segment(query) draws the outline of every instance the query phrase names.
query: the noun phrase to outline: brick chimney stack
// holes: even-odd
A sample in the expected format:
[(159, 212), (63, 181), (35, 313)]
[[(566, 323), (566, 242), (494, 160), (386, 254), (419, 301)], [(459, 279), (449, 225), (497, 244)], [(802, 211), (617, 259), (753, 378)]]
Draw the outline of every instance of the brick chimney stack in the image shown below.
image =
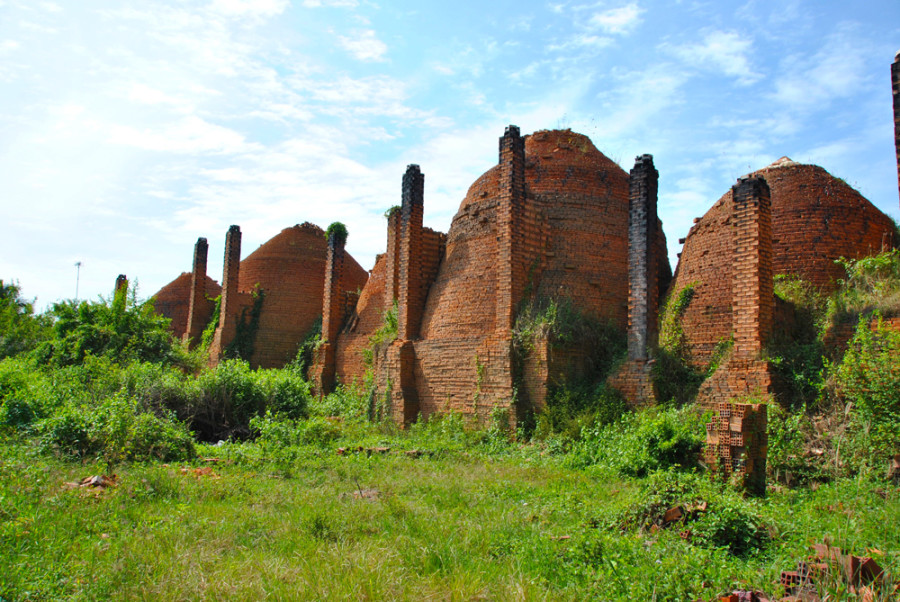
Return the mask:
[(900, 51), (898, 51), (893, 62), (891, 67), (894, 117), (895, 137), (895, 149), (897, 158), (898, 174), (898, 191), (900, 191)]
[(655, 347), (658, 341), (657, 315), (658, 311), (658, 260), (654, 237), (657, 227), (657, 199), (658, 173), (654, 166), (652, 155), (646, 154), (636, 158), (634, 167), (630, 173), (630, 184), (628, 246), (629, 291), (628, 302), (628, 360), (647, 360), (649, 348)]
[(734, 253), (732, 302), (733, 310), (734, 354), (736, 358), (757, 359), (765, 343), (772, 331), (774, 319), (774, 286), (773, 279), (771, 207), (769, 187), (763, 177), (743, 177), (733, 188), (733, 243)]
[(242, 234), (239, 226), (231, 225), (226, 235), (224, 258), (223, 276), (219, 323), (220, 332), (218, 337), (222, 350), (233, 341), (236, 334), (239, 305), (238, 293)]
[(124, 291), (127, 292), (128, 284), (127, 276), (124, 274), (119, 274), (117, 277), (115, 282), (114, 295), (115, 296)]
[(207, 305), (206, 294), (207, 261), (208, 257), (208, 243), (206, 238), (200, 237), (196, 242), (194, 252), (188, 316), (184, 338), (188, 342), (194, 347), (201, 338), (207, 316), (205, 310)]
[(402, 340), (418, 339), (425, 300), (425, 293), (422, 280), (422, 248), (424, 197), (424, 177), (418, 165), (412, 164), (407, 167), (402, 182), (402, 199), (400, 219), (401, 240), (400, 244), (399, 285), (398, 289), (399, 309), (398, 338)]
[(527, 267), (523, 265), (523, 232), (520, 221), (523, 217), (525, 204), (525, 144), (518, 127), (510, 124), (499, 141), (499, 166), (500, 170), (498, 220), (498, 271), (496, 327), (501, 330), (510, 330), (514, 327), (516, 307), (524, 292)]

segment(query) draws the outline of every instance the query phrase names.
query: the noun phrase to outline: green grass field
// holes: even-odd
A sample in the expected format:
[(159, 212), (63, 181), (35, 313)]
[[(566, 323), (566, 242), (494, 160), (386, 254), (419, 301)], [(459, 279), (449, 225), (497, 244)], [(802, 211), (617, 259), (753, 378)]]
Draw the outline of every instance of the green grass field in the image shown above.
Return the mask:
[[(684, 539), (679, 533), (692, 527), (688, 524), (654, 532), (620, 520), (646, 505), (646, 491), (660, 492), (660, 485), (647, 479), (623, 480), (600, 470), (567, 468), (566, 458), (536, 446), (470, 444), (413, 435), (380, 435), (372, 433), (319, 446), (296, 447), (268, 458), (269, 449), (252, 443), (199, 448), (199, 460), (184, 464), (132, 464), (117, 467), (117, 485), (103, 490), (65, 485), (105, 471), (105, 465), (58, 461), (39, 452), (24, 438), (5, 439), (0, 446), (0, 596), (5, 600), (205, 599), (238, 600), (283, 599), (318, 600), (713, 600), (734, 588), (757, 589), (777, 595), (779, 571), (794, 569), (814, 542), (829, 541), (857, 554), (872, 554), (895, 575), (900, 567), (900, 494), (896, 488), (863, 475), (811, 489), (771, 490), (764, 500), (744, 500), (729, 488), (710, 485), (704, 477), (666, 475), (686, 502), (699, 495), (709, 502), (708, 514), (724, 524), (740, 509), (757, 519), (764, 543), (742, 554)], [(391, 446), (389, 453), (337, 453), (337, 447), (355, 444)], [(840, 584), (833, 585), (830, 599), (850, 599)], [(410, 447), (428, 452), (418, 457), (403, 452)]]

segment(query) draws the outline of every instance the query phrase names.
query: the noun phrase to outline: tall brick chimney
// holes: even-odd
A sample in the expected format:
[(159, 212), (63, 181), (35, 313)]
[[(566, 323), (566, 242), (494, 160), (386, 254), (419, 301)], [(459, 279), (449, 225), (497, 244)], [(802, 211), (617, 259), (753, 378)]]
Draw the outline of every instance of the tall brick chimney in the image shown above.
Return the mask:
[(322, 337), (324, 341), (320, 346), (317, 359), (316, 376), (320, 393), (327, 394), (334, 390), (336, 369), (336, 344), (344, 315), (344, 277), (346, 254), (344, 233), (332, 231), (328, 235), (323, 302)]
[(516, 307), (524, 292), (527, 268), (523, 254), (523, 232), (520, 222), (524, 214), (525, 202), (525, 146), (518, 127), (510, 124), (499, 141), (499, 166), (500, 170), (498, 198), (498, 269), (496, 327), (500, 330), (509, 330), (514, 327)]
[(629, 280), (628, 285), (628, 360), (648, 360), (648, 350), (657, 345), (658, 339), (657, 317), (658, 311), (658, 286), (659, 260), (654, 238), (657, 228), (657, 197), (658, 173), (654, 166), (652, 155), (646, 154), (636, 158), (635, 164), (630, 174), (628, 249)]
[(774, 319), (774, 295), (772, 253), (772, 236), (770, 190), (763, 177), (743, 177), (733, 188), (733, 243), (734, 255), (732, 293), (734, 345), (734, 357), (741, 359), (754, 359), (759, 357), (765, 343), (772, 331)]
[(127, 292), (128, 284), (127, 276), (124, 274), (119, 274), (116, 279), (115, 284), (114, 292), (114, 296), (116, 296), (122, 292)]
[(892, 64), (891, 69), (892, 81), (893, 103), (895, 134), (895, 149), (897, 158), (898, 174), (898, 191), (900, 191), (900, 51), (898, 51)]
[(234, 340), (236, 334), (238, 315), (240, 310), (238, 293), (241, 247), (241, 231), (239, 226), (231, 225), (227, 233), (225, 246), (223, 276), (219, 323), (219, 332), (216, 336), (219, 340), (219, 353)]
[(330, 342), (334, 343), (339, 333), (343, 314), (344, 303), (343, 294), (343, 278), (345, 259), (345, 240), (333, 232), (328, 235), (328, 243), (326, 259), (322, 332), (323, 338)]
[(388, 213), (387, 238), (386, 275), (384, 307), (389, 309), (399, 297), (400, 265), (401, 221), (401, 211), (395, 207)]
[(398, 339), (409, 340), (418, 338), (424, 306), (425, 294), (422, 278), (422, 256), (424, 177), (418, 165), (411, 164), (407, 168), (402, 181), (401, 228), (398, 299), (399, 307)]
[(199, 237), (195, 245), (193, 263), (188, 315), (184, 340), (194, 347), (199, 341), (205, 327), (205, 323), (208, 318), (207, 312), (206, 287), (208, 248), (207, 238)]

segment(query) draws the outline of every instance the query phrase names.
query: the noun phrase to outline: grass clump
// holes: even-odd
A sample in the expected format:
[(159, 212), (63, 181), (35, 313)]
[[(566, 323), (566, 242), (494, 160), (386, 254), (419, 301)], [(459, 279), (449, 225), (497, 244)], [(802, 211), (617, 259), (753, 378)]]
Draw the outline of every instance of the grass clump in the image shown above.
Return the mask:
[(568, 460), (572, 465), (581, 467), (594, 466), (622, 476), (635, 477), (644, 477), (656, 471), (670, 469), (691, 470), (699, 466), (699, 456), (705, 440), (704, 420), (691, 406), (680, 409), (672, 408), (650, 409), (639, 413), (625, 414), (620, 421), (605, 425), (597, 424), (583, 428), (580, 442), (574, 445)]

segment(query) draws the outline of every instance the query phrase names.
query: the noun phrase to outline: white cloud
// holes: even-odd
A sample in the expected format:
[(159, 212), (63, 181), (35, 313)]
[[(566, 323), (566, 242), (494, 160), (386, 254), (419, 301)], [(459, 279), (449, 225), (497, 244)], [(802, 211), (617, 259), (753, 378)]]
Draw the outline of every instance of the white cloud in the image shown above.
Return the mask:
[(196, 116), (190, 116), (161, 128), (141, 128), (125, 125), (115, 125), (111, 127), (108, 141), (113, 144), (131, 146), (147, 150), (185, 154), (204, 153), (219, 153), (232, 154), (246, 149), (246, 144), (243, 136), (237, 132), (221, 126), (209, 123)]
[(736, 32), (722, 31), (706, 31), (701, 42), (682, 46), (669, 47), (664, 45), (663, 49), (670, 48), (674, 54), (692, 66), (720, 72), (728, 76), (737, 78), (741, 84), (749, 84), (758, 80), (761, 76), (753, 71), (748, 55), (751, 53), (753, 41)]
[(355, 32), (350, 36), (339, 36), (339, 42), (341, 46), (359, 60), (376, 62), (384, 60), (384, 56), (388, 49), (386, 45), (382, 41), (377, 38), (375, 31), (370, 29)]
[(835, 99), (849, 97), (859, 93), (866, 82), (866, 57), (871, 54), (871, 46), (864, 37), (856, 35), (854, 31), (848, 28), (841, 28), (826, 39), (825, 43), (814, 56), (793, 55), (788, 57), (782, 63), (782, 72), (776, 80), (773, 99), (790, 107), (803, 108), (813, 105), (823, 106)]
[(598, 49), (605, 48), (613, 44), (613, 38), (587, 33), (578, 33), (573, 36), (562, 43), (552, 44), (547, 47), (547, 51), (555, 52), (558, 51), (566, 51), (574, 49)]
[(289, 0), (215, 0), (210, 7), (215, 11), (227, 16), (240, 17), (271, 17), (282, 13), (289, 4)]
[(644, 11), (636, 3), (632, 3), (625, 6), (597, 13), (591, 16), (587, 23), (592, 27), (597, 28), (609, 34), (628, 34), (641, 23), (641, 15)]
[(309, 8), (316, 8), (324, 6), (331, 7), (346, 7), (353, 8), (359, 5), (357, 0), (304, 0), (302, 3), (303, 6)]

